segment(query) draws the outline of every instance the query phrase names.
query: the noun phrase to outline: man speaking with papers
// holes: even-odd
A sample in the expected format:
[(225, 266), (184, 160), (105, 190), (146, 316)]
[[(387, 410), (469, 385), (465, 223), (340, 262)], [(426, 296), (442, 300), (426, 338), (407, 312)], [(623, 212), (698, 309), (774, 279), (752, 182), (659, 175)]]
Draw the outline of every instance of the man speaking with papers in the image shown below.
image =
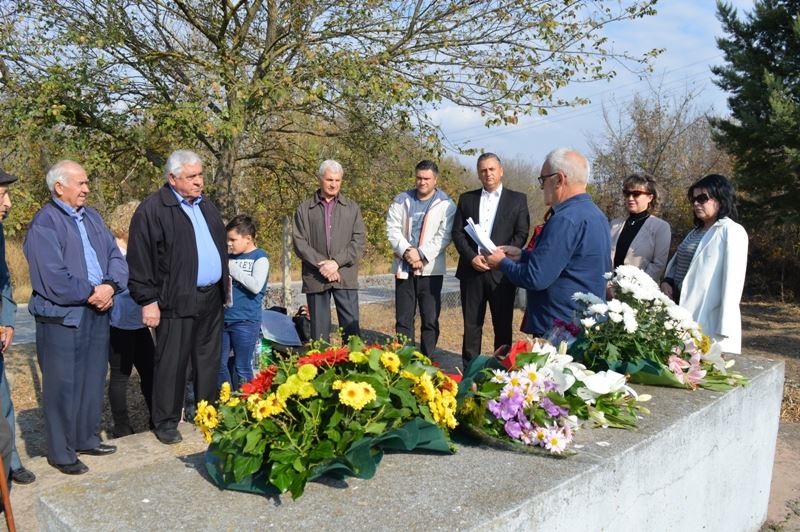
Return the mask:
[(482, 330), (488, 302), (491, 311), (494, 334), (494, 349), (512, 342), (512, 329), (513, 306), (516, 289), (500, 271), (491, 270), (486, 258), (493, 248), (481, 249), (467, 231), (468, 226), (473, 233), (479, 225), (478, 233), (493, 244), (519, 247), (525, 244), (528, 234), (530, 221), (525, 194), (510, 190), (502, 185), (503, 169), (498, 156), (492, 153), (484, 153), (478, 158), (477, 169), (482, 188), (464, 193), (460, 196), (453, 223), (452, 240), (459, 254), (456, 276), (460, 281), (460, 292), (464, 328), (462, 355), (464, 366), (481, 352)]
[(543, 192), (545, 204), (553, 208), (553, 214), (546, 223), (532, 251), (522, 251), (516, 246), (500, 246), (486, 258), (489, 267), (503, 272), (513, 284), (527, 290), (527, 317), (524, 332), (537, 336), (544, 336), (551, 328), (555, 319), (571, 321), (577, 307), (571, 296), (576, 292), (590, 292), (605, 301), (606, 272), (611, 271), (609, 226), (606, 218), (586, 192), (589, 169), (588, 160), (578, 152), (567, 148), (560, 148), (547, 155), (538, 179)]

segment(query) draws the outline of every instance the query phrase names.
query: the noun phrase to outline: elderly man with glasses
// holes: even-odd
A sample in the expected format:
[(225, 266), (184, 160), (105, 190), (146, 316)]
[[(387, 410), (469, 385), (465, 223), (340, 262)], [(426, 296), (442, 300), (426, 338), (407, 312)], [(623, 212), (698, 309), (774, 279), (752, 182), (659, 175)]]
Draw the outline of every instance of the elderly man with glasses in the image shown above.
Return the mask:
[(156, 437), (164, 444), (177, 444), (183, 439), (177, 427), (181, 417), (188, 366), (191, 361), (195, 399), (212, 401), (217, 397), (217, 383), (223, 324), (223, 304), (226, 298), (228, 270), (226, 230), (218, 210), (203, 193), (204, 186), (202, 161), (198, 155), (188, 150), (177, 150), (170, 155), (165, 166), (165, 185), (143, 201), (134, 215), (130, 226), (127, 258), (131, 273), (129, 287), (133, 299), (142, 306), (143, 325), (155, 329), (156, 348), (153, 373), (152, 422)]
[(586, 192), (589, 170), (588, 160), (578, 152), (567, 148), (560, 148), (548, 153), (538, 179), (544, 195), (544, 203), (552, 208), (553, 213), (546, 223), (532, 251), (523, 251), (513, 246), (501, 246), (486, 259), (490, 267), (501, 270), (514, 285), (527, 289), (527, 316), (523, 332), (542, 337), (553, 327), (554, 320), (571, 321), (577, 307), (571, 296), (576, 292), (591, 292), (601, 299), (605, 299), (606, 280), (603, 273), (611, 270), (609, 226), (606, 218)]

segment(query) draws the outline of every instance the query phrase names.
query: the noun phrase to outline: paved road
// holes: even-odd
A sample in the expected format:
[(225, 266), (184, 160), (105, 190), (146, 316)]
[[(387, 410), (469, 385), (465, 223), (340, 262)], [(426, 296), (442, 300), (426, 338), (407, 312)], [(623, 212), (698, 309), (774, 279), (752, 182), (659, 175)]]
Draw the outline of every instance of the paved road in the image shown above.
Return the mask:
[[(361, 304), (381, 303), (394, 300), (393, 276), (391, 274), (366, 276), (360, 279), (359, 300)], [(18, 306), (15, 328), (14, 344), (35, 343), (35, 323), (27, 308), (27, 304), (23, 303)], [(450, 269), (444, 277), (443, 293), (459, 292), (459, 282), (454, 276), (455, 269)], [(294, 309), (305, 303), (305, 295), (301, 293), (301, 281), (292, 282), (293, 304)], [(282, 283), (269, 283), (269, 290), (275, 293), (282, 293)]]

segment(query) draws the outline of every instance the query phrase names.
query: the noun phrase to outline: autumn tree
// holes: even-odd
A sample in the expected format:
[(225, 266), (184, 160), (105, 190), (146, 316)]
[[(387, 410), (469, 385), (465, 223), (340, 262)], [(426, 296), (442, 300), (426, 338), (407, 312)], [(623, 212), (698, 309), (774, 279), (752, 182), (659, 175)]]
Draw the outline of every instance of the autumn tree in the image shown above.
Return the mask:
[(730, 158), (715, 145), (706, 112), (696, 109), (697, 93), (687, 91), (675, 97), (656, 87), (650, 94), (634, 96), (632, 101), (624, 105), (604, 106), (605, 132), (590, 139), (592, 166), (592, 191), (595, 201), (611, 217), (621, 215), (624, 209), (621, 193), (623, 180), (632, 173), (648, 173), (658, 182), (662, 216), (673, 226), (673, 233), (680, 234), (687, 230), (691, 222), (691, 213), (686, 201), (686, 192), (691, 184), (708, 173), (730, 173)]
[(589, 0), (500, 0), (491, 2), (419, 0), (383, 1), (325, 0), (30, 0), (0, 3), (0, 113), (4, 116), (3, 141), (58, 132), (77, 144), (103, 147), (94, 168), (106, 172), (120, 161), (140, 175), (155, 181), (165, 155), (177, 145), (201, 150), (209, 161), (208, 188), (228, 213), (237, 210), (241, 179), (252, 176), (272, 195), (290, 197), (311, 187), (309, 176), (322, 157), (344, 158), (356, 179), (373, 181), (368, 161), (410, 132), (430, 150), (439, 149), (437, 131), (425, 112), (446, 102), (481, 110), (488, 124), (513, 123), (519, 115), (582, 102), (559, 98), (557, 90), (573, 81), (601, 79), (613, 76), (608, 59), (644, 63), (649, 55), (634, 58), (612, 52), (602, 30), (610, 24), (653, 14), (655, 0), (602, 3)]

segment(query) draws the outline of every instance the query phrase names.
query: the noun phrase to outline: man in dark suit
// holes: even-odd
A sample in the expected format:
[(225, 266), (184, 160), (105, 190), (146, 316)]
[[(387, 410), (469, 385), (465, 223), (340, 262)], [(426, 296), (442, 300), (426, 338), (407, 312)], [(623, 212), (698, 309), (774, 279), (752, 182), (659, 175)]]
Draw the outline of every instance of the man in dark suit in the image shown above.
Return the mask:
[(464, 229), (469, 217), (486, 230), (494, 244), (521, 247), (526, 243), (530, 223), (526, 195), (510, 190), (502, 185), (503, 169), (499, 157), (492, 153), (484, 153), (477, 160), (477, 171), (483, 188), (461, 194), (454, 218), (452, 239), (460, 256), (456, 276), (460, 281), (460, 289), (464, 331), (462, 347), (462, 359), (465, 366), (481, 352), (482, 329), (485, 317), (487, 302), (490, 307), (494, 332), (494, 349), (511, 344), (513, 307), (516, 289), (501, 272), (491, 270), (484, 256)]

